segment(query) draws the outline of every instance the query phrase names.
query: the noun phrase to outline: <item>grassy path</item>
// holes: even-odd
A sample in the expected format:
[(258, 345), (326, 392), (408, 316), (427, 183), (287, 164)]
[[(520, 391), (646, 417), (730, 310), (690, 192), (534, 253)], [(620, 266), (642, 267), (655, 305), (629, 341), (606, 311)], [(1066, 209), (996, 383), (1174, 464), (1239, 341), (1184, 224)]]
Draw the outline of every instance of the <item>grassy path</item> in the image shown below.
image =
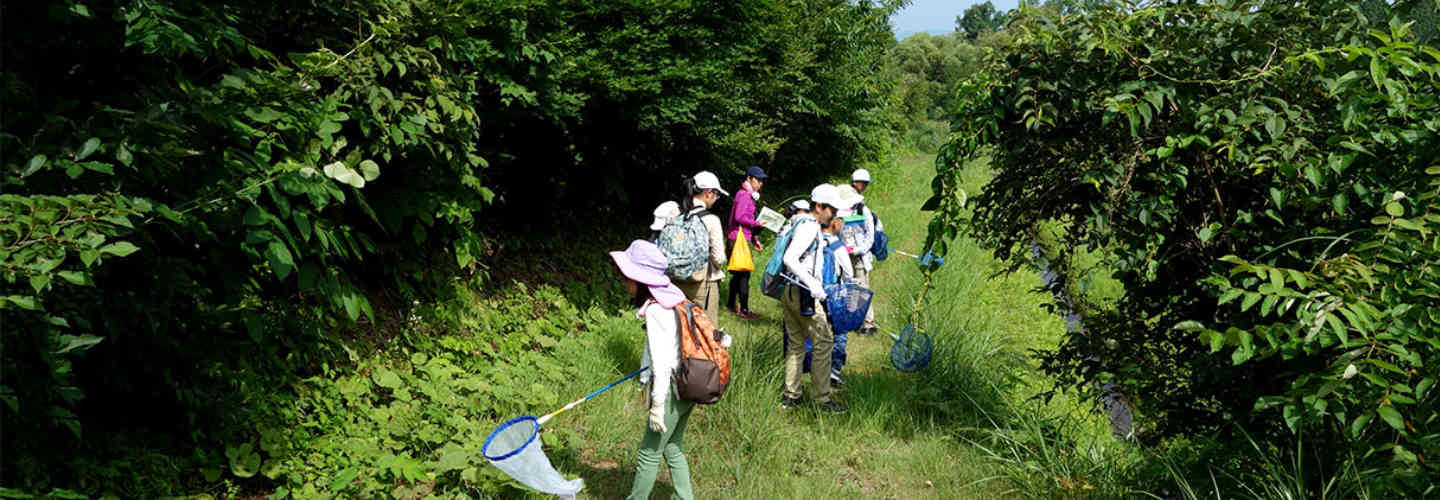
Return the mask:
[[(988, 416), (1014, 396), (995, 389), (997, 359), (1017, 359), (1025, 349), (1050, 343), (1061, 325), (1037, 307), (1044, 297), (1030, 292), (1037, 280), (1030, 272), (989, 280), (998, 265), (974, 245), (958, 244), (938, 277), (934, 301), (922, 320), (937, 341), (936, 359), (925, 373), (904, 376), (888, 365), (889, 332), (902, 327), (921, 276), (913, 261), (897, 255), (878, 266), (874, 277), (883, 332), (872, 337), (850, 335), (847, 383), (838, 396), (852, 408), (845, 415), (825, 415), (810, 408), (785, 411), (778, 404), (782, 375), (779, 303), (754, 291), (751, 306), (762, 318), (744, 321), (725, 311), (719, 324), (736, 337), (732, 385), (720, 405), (696, 408), (684, 439), (698, 498), (1002, 498), (1014, 487), (996, 479), (996, 468), (979, 449), (954, 437), (958, 428), (984, 426)], [(629, 491), (635, 452), (646, 418), (638, 385), (627, 383), (548, 425), (546, 440), (563, 439), (580, 452), (566, 456), (551, 456), (559, 470), (586, 478), (585, 498), (621, 498)], [(928, 215), (920, 212), (933, 173), (930, 157), (916, 157), (879, 171), (868, 201), (884, 219), (893, 247), (915, 252), (923, 242)], [(638, 366), (643, 335), (636, 322), (622, 318), (595, 328), (585, 339), (561, 350), (559, 358), (580, 368), (583, 375), (561, 394), (581, 394)], [(668, 476), (662, 474), (655, 499), (669, 496)]]

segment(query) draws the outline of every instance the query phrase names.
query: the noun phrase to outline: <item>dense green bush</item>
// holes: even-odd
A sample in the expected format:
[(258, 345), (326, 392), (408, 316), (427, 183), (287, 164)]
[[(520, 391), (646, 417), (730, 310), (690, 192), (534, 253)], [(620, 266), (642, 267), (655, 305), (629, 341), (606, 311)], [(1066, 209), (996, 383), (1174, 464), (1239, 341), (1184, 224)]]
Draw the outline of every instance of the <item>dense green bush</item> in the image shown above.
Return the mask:
[(30, 488), (71, 485), (79, 470), (94, 473), (133, 431), (202, 464), (223, 460), (214, 444), (234, 442), (269, 396), (370, 345), (384, 345), (398, 332), (415, 300), (450, 298), (453, 282), (483, 282), (497, 256), (508, 257), (510, 234), (564, 234), (602, 219), (638, 236), (652, 202), (674, 197), (681, 178), (703, 167), (730, 174), (753, 162), (792, 178), (843, 170), (884, 158), (895, 140), (890, 82), (878, 54), (895, 43), (885, 21), (897, 4), (827, 0), (796, 2), (515, 2), (384, 0), (303, 2), (69, 0), (5, 4), (0, 92), (6, 107), (0, 126), (0, 333), (3, 337), (3, 483)]
[[(1099, 250), (1124, 291), (1112, 304), (1078, 303), (1086, 327), (1040, 358), (1062, 386), (1089, 392), (1111, 383), (1138, 408), (1141, 441), (1198, 433), (1226, 436), (1241, 428), (1263, 442), (1286, 443), (1303, 429), (1311, 456), (1326, 471), (1354, 455), (1388, 488), (1424, 495), (1436, 473), (1435, 365), (1424, 361), (1440, 354), (1440, 323), (1437, 317), (1435, 206), (1440, 123), (1440, 51), (1434, 47), (1436, 7), (1432, 2), (1293, 2), (1219, 0), (1091, 5), (1063, 16), (1023, 8), (1007, 27), (1012, 43), (963, 86), (951, 142), (942, 151), (930, 206), (941, 212), (931, 229), (931, 246), (943, 251), (949, 238), (966, 231), (1017, 266), (1026, 261), (1039, 230), (1057, 230), (1055, 266), (1076, 281), (1075, 257)], [(962, 161), (983, 151), (993, 153), (996, 177), (968, 204), (959, 188)]]

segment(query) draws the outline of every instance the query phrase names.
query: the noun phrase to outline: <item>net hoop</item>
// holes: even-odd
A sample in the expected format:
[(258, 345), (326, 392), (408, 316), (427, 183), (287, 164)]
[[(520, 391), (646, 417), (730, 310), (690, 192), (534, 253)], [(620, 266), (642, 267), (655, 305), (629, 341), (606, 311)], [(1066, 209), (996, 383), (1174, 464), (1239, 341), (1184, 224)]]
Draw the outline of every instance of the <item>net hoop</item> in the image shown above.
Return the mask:
[(916, 373), (927, 367), (932, 355), (933, 344), (927, 333), (915, 331), (913, 325), (907, 325), (897, 337), (890, 353), (891, 364), (898, 370), (905, 373)]
[[(519, 453), (533, 443), (538, 436), (539, 432), (539, 424), (537, 418), (533, 416), (523, 416), (509, 420), (495, 429), (487, 438), (482, 447), (482, 453), (488, 461), (499, 461), (507, 459)], [(528, 422), (533, 424), (532, 432), (528, 440), (523, 444), (508, 452), (498, 456), (492, 456), (490, 452), (490, 448), (493, 441), (497, 435), (514, 425), (517, 425), (523, 422)]]

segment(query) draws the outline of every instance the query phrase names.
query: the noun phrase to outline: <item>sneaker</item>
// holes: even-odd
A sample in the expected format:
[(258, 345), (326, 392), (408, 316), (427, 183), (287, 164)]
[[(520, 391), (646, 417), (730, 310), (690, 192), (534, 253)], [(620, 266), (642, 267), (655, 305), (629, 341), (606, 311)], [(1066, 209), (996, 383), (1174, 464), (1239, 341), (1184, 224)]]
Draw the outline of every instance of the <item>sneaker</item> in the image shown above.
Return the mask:
[(844, 387), (845, 385), (843, 378), (839, 375), (832, 373), (830, 377), (830, 382), (832, 387)]
[(848, 406), (835, 400), (830, 400), (817, 404), (820, 410), (828, 413), (839, 414), (843, 414), (848, 410)]
[(798, 398), (792, 398), (786, 397), (782, 395), (780, 402), (782, 409), (793, 409), (799, 406), (802, 401)]

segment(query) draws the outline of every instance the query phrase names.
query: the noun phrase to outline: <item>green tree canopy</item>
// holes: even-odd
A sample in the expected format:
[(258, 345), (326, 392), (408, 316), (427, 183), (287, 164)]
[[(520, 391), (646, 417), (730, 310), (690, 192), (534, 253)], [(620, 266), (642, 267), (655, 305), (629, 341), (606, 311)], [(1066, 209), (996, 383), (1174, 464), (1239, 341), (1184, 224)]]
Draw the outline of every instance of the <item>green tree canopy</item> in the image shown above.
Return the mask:
[(957, 31), (963, 34), (967, 39), (974, 40), (982, 34), (999, 30), (1003, 27), (1005, 14), (996, 10), (992, 2), (988, 1), (972, 5), (965, 10), (962, 15), (956, 18)]

